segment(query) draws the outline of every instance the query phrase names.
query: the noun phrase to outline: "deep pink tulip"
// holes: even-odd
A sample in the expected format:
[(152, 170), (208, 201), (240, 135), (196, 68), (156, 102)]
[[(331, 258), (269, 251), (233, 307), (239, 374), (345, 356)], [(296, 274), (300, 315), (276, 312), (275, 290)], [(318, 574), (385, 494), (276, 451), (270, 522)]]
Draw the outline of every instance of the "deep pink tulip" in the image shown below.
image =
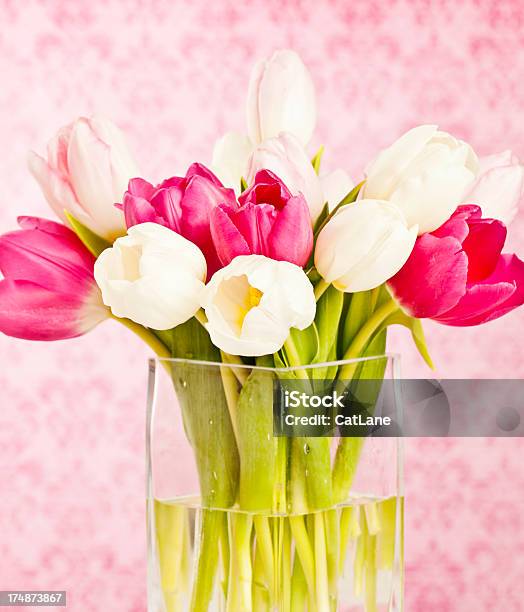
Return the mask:
[(435, 231), (423, 235), (418, 238), (412, 253), (404, 266), (388, 283), (389, 289), (407, 313), (418, 318), (431, 318), (441, 323), (454, 326), (471, 326), (487, 322), (503, 315), (524, 303), (524, 263), (514, 254), (500, 254), (506, 240), (506, 227), (500, 220), (483, 219), (480, 207), (473, 205), (459, 206), (451, 218)]
[(313, 234), (309, 209), (302, 194), (293, 196), (281, 180), (269, 170), (261, 170), (256, 174), (254, 184), (239, 197), (240, 208), (229, 205), (220, 205), (211, 212), (211, 233), (220, 261), (224, 266), (230, 263), (236, 256), (254, 254), (264, 255), (276, 260), (288, 261), (302, 267), (306, 263), (311, 253), (313, 244)]
[(155, 222), (170, 228), (196, 244), (205, 255), (208, 267), (208, 278), (220, 267), (221, 267), (211, 238), (209, 223), (211, 211), (219, 204), (237, 205), (233, 189), (225, 188), (216, 176), (202, 164), (194, 163), (189, 168), (185, 177), (173, 177), (164, 181), (155, 187), (141, 178), (132, 179), (124, 195), (123, 202), (119, 207), (124, 211), (127, 228), (146, 222)]
[(5, 277), (0, 283), (0, 330), (7, 335), (32, 340), (58, 340), (82, 335), (110, 315), (103, 303), (93, 276), (94, 258), (70, 229), (58, 223), (34, 217), (19, 217), (20, 229), (0, 236), (0, 270)]

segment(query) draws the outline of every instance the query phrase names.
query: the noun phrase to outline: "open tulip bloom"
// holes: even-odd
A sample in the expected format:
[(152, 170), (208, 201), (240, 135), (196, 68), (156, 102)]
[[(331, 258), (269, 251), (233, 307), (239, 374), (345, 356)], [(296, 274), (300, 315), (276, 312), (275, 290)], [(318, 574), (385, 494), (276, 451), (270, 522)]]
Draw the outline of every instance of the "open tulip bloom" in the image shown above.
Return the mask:
[[(307, 148), (317, 119), (312, 77), (296, 53), (283, 49), (257, 65), (249, 85), (246, 134), (229, 133), (219, 139), (213, 151), (212, 171), (200, 162), (157, 183), (141, 177), (120, 131), (107, 118), (80, 118), (59, 131), (49, 145), (46, 158), (31, 153), (30, 168), (58, 221), (20, 217), (20, 228), (0, 236), (0, 331), (27, 340), (60, 340), (84, 334), (104, 320), (118, 321), (140, 336), (161, 357), (220, 361), (237, 366), (291, 367), (289, 376), (308, 378), (314, 370), (300, 369), (313, 363), (346, 362), (331, 369), (331, 377), (346, 381), (357, 375), (356, 358), (384, 354), (388, 325), (400, 324), (410, 329), (420, 354), (431, 365), (420, 322), (424, 317), (452, 327), (479, 325), (503, 316), (524, 303), (524, 264), (515, 254), (503, 252), (508, 223), (515, 215), (524, 190), (524, 168), (510, 151), (478, 159), (471, 146), (430, 124), (413, 128), (377, 155), (356, 187), (343, 169), (320, 174), (322, 148), (314, 157)], [(277, 462), (293, 465), (293, 445), (279, 439), (264, 453), (245, 454), (272, 434), (271, 409), (253, 373), (234, 378), (234, 391), (221, 389), (219, 380), (208, 381), (212, 393), (226, 396), (234, 436), (200, 466), (202, 504), (218, 499), (224, 483), (218, 476), (210, 490), (205, 471), (221, 474), (224, 452), (238, 464), (236, 479), (244, 478), (240, 492), (230, 503), (252, 511), (282, 511), (282, 498), (262, 499), (257, 477), (245, 480), (244, 461), (277, 491), (282, 473)], [(347, 500), (359, 453), (358, 439), (343, 438), (333, 463), (328, 439), (319, 438), (310, 445), (314, 459), (304, 484), (292, 469), (287, 471), (285, 511), (321, 512)], [(327, 551), (294, 521), (292, 528), (309, 595), (319, 610), (329, 610), (322, 598), (330, 589), (333, 568), (312, 574)], [(218, 561), (208, 540), (216, 537), (204, 521), (197, 576), (192, 597), (192, 610), (207, 610)], [(250, 434), (240, 433), (234, 416), (246, 402), (257, 406)], [(245, 593), (230, 579), (228, 592), (229, 610), (250, 610)], [(192, 445), (199, 446), (199, 428), (190, 426), (197, 413), (201, 420), (209, 406), (191, 404), (184, 415), (185, 425), (193, 431)], [(250, 532), (231, 544), (237, 552), (250, 541)], [(252, 561), (239, 553), (240, 572)]]

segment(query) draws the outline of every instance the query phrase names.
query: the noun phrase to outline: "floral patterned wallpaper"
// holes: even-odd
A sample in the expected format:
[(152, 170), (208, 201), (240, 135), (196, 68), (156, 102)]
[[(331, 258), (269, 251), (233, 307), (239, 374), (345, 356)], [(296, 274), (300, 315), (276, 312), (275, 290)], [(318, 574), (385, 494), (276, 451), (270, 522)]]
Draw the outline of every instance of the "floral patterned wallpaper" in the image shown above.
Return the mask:
[[(102, 111), (125, 129), (144, 176), (154, 181), (181, 172), (194, 160), (209, 161), (213, 142), (224, 130), (243, 127), (245, 90), (252, 62), (279, 47), (295, 47), (310, 67), (318, 88), (319, 118), (315, 144), (326, 144), (325, 164), (346, 167), (357, 179), (371, 155), (416, 123), (433, 122), (469, 141), (481, 155), (509, 147), (524, 158), (524, 4), (518, 0), (248, 0), (186, 1), (180, 0), (93, 0), (84, 3), (55, 0), (0, 0), (0, 135), (0, 231), (14, 228), (16, 213), (51, 214), (24, 166), (27, 149), (41, 150), (57, 128), (79, 114)], [(44, 346), (0, 337), (0, 588), (67, 589), (70, 611), (145, 611), (144, 415), (147, 350), (115, 324), (106, 323), (86, 338)], [(524, 579), (524, 444), (521, 439), (406, 440), (407, 527), (406, 532), (406, 591), (408, 612), (523, 611), (520, 589)], [(428, 324), (426, 330), (439, 377), (524, 377), (523, 310), (481, 328), (460, 330)], [(402, 353), (405, 376), (429, 376), (403, 331), (393, 332), (389, 349)], [(524, 254), (524, 212), (514, 223), (509, 246)]]

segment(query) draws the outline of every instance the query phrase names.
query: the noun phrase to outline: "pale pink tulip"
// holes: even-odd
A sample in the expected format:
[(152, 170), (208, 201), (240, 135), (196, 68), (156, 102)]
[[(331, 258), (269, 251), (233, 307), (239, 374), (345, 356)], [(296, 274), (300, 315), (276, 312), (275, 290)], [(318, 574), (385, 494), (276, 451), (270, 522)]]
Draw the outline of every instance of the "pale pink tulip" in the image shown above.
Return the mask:
[(98, 235), (112, 241), (118, 236), (125, 234), (126, 229), (122, 213), (113, 205), (120, 201), (130, 179), (139, 174), (137, 167), (129, 152), (122, 133), (115, 125), (105, 118), (95, 116), (90, 118), (82, 117), (61, 129), (48, 145), (47, 160), (32, 152), (28, 158), (29, 169), (38, 182), (49, 204), (61, 220), (66, 221), (65, 210)]
[(480, 158), (480, 171), (476, 181), (463, 197), (463, 202), (476, 204), (481, 207), (484, 215), (499, 219), (507, 225), (511, 223), (516, 215), (524, 193), (524, 167), (509, 149), (501, 153)]
[(7, 335), (32, 340), (59, 340), (82, 335), (109, 316), (109, 310), (103, 306), (100, 292), (93, 277), (94, 258), (71, 230), (61, 224), (43, 219), (30, 217), (19, 217), (19, 224), (22, 229), (10, 232), (0, 236), (0, 270), (5, 277), (0, 283), (0, 330)]

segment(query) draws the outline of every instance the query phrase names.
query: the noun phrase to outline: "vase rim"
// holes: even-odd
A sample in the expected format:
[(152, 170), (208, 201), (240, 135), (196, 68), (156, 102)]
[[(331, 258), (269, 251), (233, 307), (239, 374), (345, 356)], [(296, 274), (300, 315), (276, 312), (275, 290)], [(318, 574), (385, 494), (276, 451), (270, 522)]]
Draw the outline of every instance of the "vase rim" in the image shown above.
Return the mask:
[(381, 359), (385, 359), (389, 362), (396, 363), (400, 358), (400, 353), (387, 352), (377, 355), (343, 360), (336, 360), (317, 363), (292, 366), (277, 367), (261, 366), (239, 363), (233, 363), (209, 361), (204, 360), (180, 358), (171, 358), (153, 357), (149, 359), (149, 364), (154, 364), (158, 363), (163, 365), (170, 364), (187, 364), (214, 367), (237, 369), (242, 369), (277, 372), (293, 372), (299, 370), (312, 370), (324, 367), (341, 366), (351, 364), (368, 362)]

